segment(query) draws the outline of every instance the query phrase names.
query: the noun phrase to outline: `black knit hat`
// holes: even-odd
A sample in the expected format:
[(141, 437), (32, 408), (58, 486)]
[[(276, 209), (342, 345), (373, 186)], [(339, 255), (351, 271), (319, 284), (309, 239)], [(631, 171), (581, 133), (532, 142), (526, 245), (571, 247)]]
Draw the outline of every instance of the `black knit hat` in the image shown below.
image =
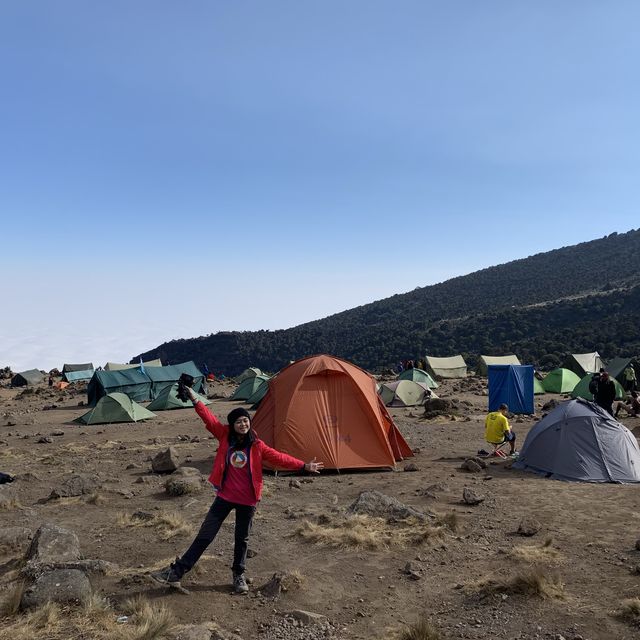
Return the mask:
[(244, 417), (251, 419), (251, 417), (247, 410), (241, 407), (237, 407), (230, 412), (227, 417), (227, 421), (229, 426), (233, 426), (233, 425), (239, 418)]

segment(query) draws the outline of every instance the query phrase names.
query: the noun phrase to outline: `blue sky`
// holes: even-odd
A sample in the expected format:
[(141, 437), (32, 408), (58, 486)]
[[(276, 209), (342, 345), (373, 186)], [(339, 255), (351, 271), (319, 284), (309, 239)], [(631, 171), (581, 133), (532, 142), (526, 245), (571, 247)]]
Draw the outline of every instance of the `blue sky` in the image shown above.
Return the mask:
[(168, 339), (231, 329), (283, 328), (491, 265), (638, 226), (640, 85), (637, 81), (639, 4), (630, 1), (500, 2), (360, 1), (285, 2), (51, 1), (8, 0), (0, 4), (0, 210), (2, 214), (0, 249), (5, 267), (0, 294), (8, 312), (0, 313), (0, 366), (49, 368), (73, 360), (125, 360)]

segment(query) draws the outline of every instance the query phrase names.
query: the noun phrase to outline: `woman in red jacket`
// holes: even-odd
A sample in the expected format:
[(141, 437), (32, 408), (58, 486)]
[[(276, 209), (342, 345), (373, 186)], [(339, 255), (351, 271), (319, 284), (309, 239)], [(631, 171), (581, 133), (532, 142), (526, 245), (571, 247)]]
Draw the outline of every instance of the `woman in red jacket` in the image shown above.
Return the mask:
[(311, 461), (307, 463), (269, 447), (252, 432), (249, 412), (242, 408), (233, 409), (227, 417), (228, 426), (223, 425), (202, 402), (197, 401), (191, 390), (187, 390), (196, 410), (208, 429), (220, 443), (209, 480), (217, 490), (217, 495), (196, 537), (187, 551), (172, 564), (161, 570), (150, 573), (150, 577), (157, 582), (167, 585), (178, 584), (183, 575), (192, 569), (205, 550), (216, 536), (222, 524), (231, 511), (236, 511), (235, 530), (234, 561), (232, 566), (234, 591), (240, 595), (249, 592), (244, 574), (249, 535), (254, 514), (262, 492), (262, 460), (268, 461), (274, 467), (317, 473), (325, 466), (322, 462)]

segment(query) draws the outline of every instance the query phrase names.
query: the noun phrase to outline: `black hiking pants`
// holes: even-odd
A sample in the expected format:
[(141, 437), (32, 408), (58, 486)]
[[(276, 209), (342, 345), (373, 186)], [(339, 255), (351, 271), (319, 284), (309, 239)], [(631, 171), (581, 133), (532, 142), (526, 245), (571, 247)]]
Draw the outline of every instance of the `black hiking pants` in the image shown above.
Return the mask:
[(176, 562), (173, 566), (177, 573), (181, 576), (190, 571), (207, 548), (215, 538), (222, 524), (232, 510), (236, 510), (235, 529), (234, 559), (232, 569), (234, 574), (244, 574), (249, 535), (256, 506), (249, 506), (229, 502), (217, 496), (207, 514), (196, 537), (187, 551)]

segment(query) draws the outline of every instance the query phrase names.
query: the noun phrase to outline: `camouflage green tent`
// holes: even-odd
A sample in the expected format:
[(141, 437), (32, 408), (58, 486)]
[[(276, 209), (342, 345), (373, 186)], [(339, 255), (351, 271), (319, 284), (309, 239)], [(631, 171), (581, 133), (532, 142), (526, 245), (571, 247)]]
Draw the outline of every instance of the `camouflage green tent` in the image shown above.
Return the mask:
[(424, 370), (416, 368), (412, 368), (404, 371), (398, 377), (399, 380), (409, 380), (426, 384), (429, 388), (434, 389), (440, 385)]
[(97, 424), (131, 422), (136, 422), (149, 419), (155, 417), (155, 414), (140, 405), (129, 398), (126, 394), (117, 392), (103, 396), (92, 409), (75, 421), (88, 425)]
[[(178, 384), (176, 383), (172, 385), (165, 387), (160, 393), (147, 407), (148, 410), (153, 411), (171, 410), (176, 409), (189, 408), (193, 407), (193, 403), (189, 400), (184, 402), (178, 398), (177, 394)], [(194, 392), (198, 400), (207, 405), (212, 404), (206, 397)]]
[(262, 384), (264, 382), (269, 380), (269, 376), (260, 374), (258, 375), (246, 378), (239, 385), (230, 398), (232, 400), (248, 400), (258, 389)]
[(11, 386), (17, 387), (18, 386), (34, 385), (43, 382), (45, 377), (42, 372), (36, 369), (25, 371), (15, 374), (11, 380)]

